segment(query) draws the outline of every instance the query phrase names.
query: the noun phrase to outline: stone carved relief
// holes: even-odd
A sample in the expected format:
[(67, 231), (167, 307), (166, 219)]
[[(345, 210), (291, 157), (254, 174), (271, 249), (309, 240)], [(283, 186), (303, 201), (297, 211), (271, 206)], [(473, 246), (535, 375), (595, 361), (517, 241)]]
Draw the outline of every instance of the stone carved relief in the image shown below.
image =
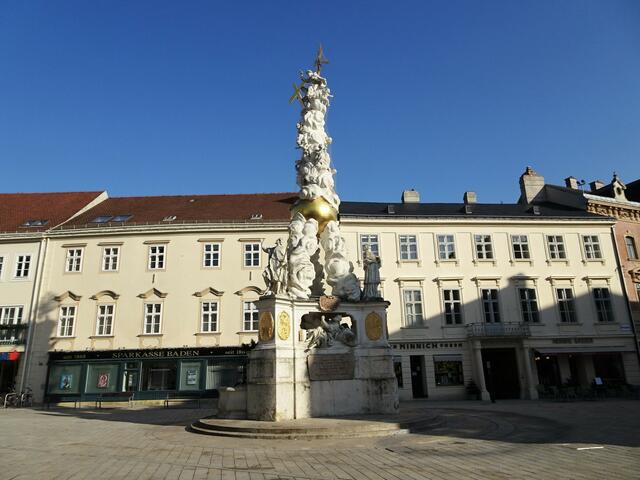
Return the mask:
[(332, 314), (328, 315), (317, 313), (313, 314), (307, 314), (302, 317), (301, 327), (306, 330), (307, 351), (314, 348), (329, 348), (338, 343), (351, 347), (356, 346), (356, 334), (346, 323), (342, 323), (342, 314)]
[(306, 220), (302, 214), (296, 213), (289, 226), (289, 237), (287, 249), (288, 263), (288, 280), (287, 291), (292, 298), (308, 299), (311, 293), (311, 287), (316, 277), (316, 268), (312, 259), (318, 249), (318, 242), (317, 238), (318, 228), (318, 222), (314, 219)]
[(344, 238), (341, 235), (337, 221), (330, 221), (325, 228), (321, 236), (321, 244), (325, 252), (325, 265), (326, 281), (332, 288), (332, 295), (336, 296), (347, 301), (356, 302), (360, 300), (361, 294), (359, 282), (353, 271), (353, 264), (348, 260), (346, 247)]

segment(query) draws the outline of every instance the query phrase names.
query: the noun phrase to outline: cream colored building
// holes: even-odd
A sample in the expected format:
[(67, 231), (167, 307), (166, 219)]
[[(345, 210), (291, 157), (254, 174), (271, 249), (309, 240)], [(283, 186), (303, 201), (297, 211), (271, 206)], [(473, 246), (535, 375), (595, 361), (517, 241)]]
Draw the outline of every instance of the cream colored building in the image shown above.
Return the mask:
[(29, 326), (34, 323), (36, 303), (47, 251), (47, 242), (46, 231), (60, 225), (106, 198), (106, 192), (55, 192), (51, 193), (30, 193), (0, 194), (0, 392), (6, 391), (13, 386), (19, 391), (24, 387), (24, 368), (27, 363), (28, 353), (25, 349), (31, 338)]
[[(470, 192), (460, 204), (417, 203), (417, 192), (405, 192), (402, 204), (343, 202), (340, 222), (357, 272), (361, 274), (362, 244), (369, 244), (381, 259), (382, 293), (390, 303), (388, 324), (402, 399), (425, 397), (436, 399), (465, 398), (467, 384), (473, 379), (487, 400), (490, 391), (498, 397), (537, 398), (538, 390), (568, 382), (586, 387), (595, 382), (640, 384), (640, 373), (612, 238), (613, 220), (568, 207), (535, 202), (536, 178), (526, 172), (522, 180), (523, 199), (517, 204), (478, 204)], [(261, 249), (287, 237), (288, 212), (296, 194), (276, 194), (117, 198), (108, 199), (68, 223), (47, 233), (48, 249), (40, 290), (28, 380), (40, 400), (47, 394), (55, 399), (136, 396), (149, 399), (173, 390), (185, 395), (210, 393), (219, 386), (241, 380), (246, 355), (241, 346), (257, 339), (257, 313), (252, 305), (264, 287), (262, 273), (267, 255)]]

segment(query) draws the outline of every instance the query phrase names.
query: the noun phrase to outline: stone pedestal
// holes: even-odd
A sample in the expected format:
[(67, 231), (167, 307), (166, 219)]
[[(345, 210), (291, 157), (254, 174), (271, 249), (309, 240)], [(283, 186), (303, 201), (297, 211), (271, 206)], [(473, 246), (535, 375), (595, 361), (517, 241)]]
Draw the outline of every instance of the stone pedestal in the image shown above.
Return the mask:
[(393, 368), (392, 352), (388, 342), (386, 315), (387, 302), (343, 303), (335, 310), (352, 319), (352, 328), (356, 334), (356, 344), (352, 347), (337, 342), (331, 347), (312, 349), (306, 352), (305, 331), (300, 326), (303, 315), (320, 311), (317, 300), (295, 300), (282, 296), (261, 298), (256, 304), (260, 312), (259, 344), (249, 354), (247, 397), (247, 415), (249, 419), (273, 421), (301, 418), (365, 414), (392, 414), (398, 412), (398, 397), (397, 382)]

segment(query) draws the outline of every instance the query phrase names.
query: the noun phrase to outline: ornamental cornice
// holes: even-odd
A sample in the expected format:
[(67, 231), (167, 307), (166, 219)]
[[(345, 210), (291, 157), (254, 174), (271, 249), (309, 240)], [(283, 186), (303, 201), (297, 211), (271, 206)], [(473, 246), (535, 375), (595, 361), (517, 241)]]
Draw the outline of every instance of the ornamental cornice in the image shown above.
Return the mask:
[(613, 204), (590, 201), (587, 205), (587, 211), (599, 215), (612, 217), (618, 220), (631, 222), (640, 223), (640, 208), (632, 206), (624, 206), (620, 204)]

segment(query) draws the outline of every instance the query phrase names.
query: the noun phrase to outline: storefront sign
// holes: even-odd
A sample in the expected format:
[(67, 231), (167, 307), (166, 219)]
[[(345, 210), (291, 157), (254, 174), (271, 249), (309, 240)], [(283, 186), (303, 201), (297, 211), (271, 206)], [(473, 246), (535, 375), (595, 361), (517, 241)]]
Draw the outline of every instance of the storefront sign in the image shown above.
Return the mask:
[(425, 349), (432, 350), (437, 349), (460, 348), (464, 347), (462, 342), (420, 342), (418, 343), (395, 343), (391, 344), (392, 348), (398, 350), (418, 350)]
[(118, 350), (100, 351), (64, 352), (49, 352), (50, 360), (84, 360), (129, 359), (149, 359), (172, 358), (193, 358), (213, 356), (245, 356), (250, 349), (249, 345), (240, 347), (221, 347), (199, 348), (169, 349)]
[(552, 343), (557, 344), (587, 344), (594, 343), (594, 338), (576, 337), (574, 338), (556, 338), (552, 339)]

